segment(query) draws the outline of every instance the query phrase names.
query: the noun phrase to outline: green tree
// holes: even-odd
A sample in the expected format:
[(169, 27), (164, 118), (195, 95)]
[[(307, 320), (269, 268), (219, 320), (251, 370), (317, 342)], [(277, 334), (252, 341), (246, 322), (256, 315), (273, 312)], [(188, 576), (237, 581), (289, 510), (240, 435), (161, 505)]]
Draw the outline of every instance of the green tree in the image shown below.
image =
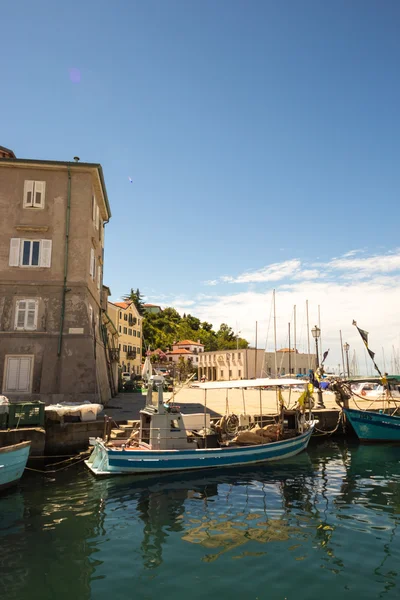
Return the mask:
[(138, 287), (135, 292), (131, 287), (130, 293), (123, 297), (123, 298), (125, 302), (133, 302), (135, 305), (140, 315), (142, 316), (145, 314), (143, 297)]

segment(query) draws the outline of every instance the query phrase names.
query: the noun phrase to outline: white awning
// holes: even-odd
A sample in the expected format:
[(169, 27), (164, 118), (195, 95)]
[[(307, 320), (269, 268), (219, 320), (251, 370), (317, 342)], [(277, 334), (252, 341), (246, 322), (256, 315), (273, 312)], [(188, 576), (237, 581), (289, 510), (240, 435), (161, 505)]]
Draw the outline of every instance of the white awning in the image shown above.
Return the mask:
[(308, 381), (297, 379), (281, 378), (277, 379), (263, 378), (258, 379), (223, 381), (215, 381), (202, 383), (198, 384), (198, 388), (207, 390), (208, 389), (224, 389), (247, 388), (272, 387), (279, 386), (298, 386), (300, 387), (306, 385)]

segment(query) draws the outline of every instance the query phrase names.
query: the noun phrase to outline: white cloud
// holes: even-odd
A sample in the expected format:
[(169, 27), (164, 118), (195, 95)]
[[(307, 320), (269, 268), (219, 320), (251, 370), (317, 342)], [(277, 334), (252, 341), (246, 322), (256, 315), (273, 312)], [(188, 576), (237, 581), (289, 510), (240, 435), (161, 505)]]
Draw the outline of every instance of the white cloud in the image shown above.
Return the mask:
[(294, 259), (283, 262), (271, 264), (258, 270), (250, 271), (245, 272), (235, 277), (225, 275), (220, 278), (220, 282), (231, 283), (255, 283), (277, 281), (288, 277), (298, 270), (301, 264), (298, 259)]
[(362, 273), (367, 275), (378, 272), (391, 272), (400, 270), (400, 253), (398, 249), (396, 252), (392, 254), (379, 255), (366, 258), (346, 258), (346, 255), (341, 258), (334, 259), (327, 265), (331, 268), (337, 270), (362, 272)]
[(209, 286), (213, 286), (217, 285), (219, 281), (217, 280), (219, 279), (215, 279), (213, 280), (207, 280), (203, 282), (205, 284), (203, 285)]

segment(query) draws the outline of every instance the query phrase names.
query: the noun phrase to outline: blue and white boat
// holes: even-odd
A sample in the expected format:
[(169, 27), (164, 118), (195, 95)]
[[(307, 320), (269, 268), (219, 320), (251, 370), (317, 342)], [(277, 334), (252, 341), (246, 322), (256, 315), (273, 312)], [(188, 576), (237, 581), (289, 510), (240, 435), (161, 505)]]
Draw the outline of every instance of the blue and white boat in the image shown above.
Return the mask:
[(386, 414), (382, 411), (378, 412), (366, 411), (347, 408), (343, 408), (344, 412), (355, 432), (360, 440), (370, 442), (400, 442), (400, 416)]
[[(215, 431), (210, 431), (210, 416), (206, 411), (206, 404), (204, 413), (186, 415), (182, 414), (179, 407), (163, 402), (163, 376), (151, 376), (149, 383), (149, 388), (145, 408), (140, 411), (140, 427), (136, 440), (130, 445), (118, 440), (111, 444), (102, 439), (96, 439), (91, 456), (85, 463), (95, 475), (102, 476), (126, 474), (142, 474), (201, 469), (240, 466), (285, 459), (293, 456), (306, 449), (314, 428), (315, 420), (307, 420), (304, 411), (292, 412), (292, 428), (290, 437), (264, 442), (264, 438), (255, 445), (240, 445), (232, 441), (222, 440)], [(246, 387), (259, 388), (267, 386), (287, 385), (299, 385), (297, 380), (278, 380), (260, 379), (226, 383), (225, 388)], [(222, 385), (201, 384), (205, 390)], [(238, 418), (235, 417), (239, 428), (243, 430), (246, 426), (240, 427)], [(196, 428), (204, 430), (196, 434)]]
[(20, 479), (23, 473), (27, 463), (29, 455), (31, 442), (29, 441), (25, 441), (20, 443), (13, 445), (0, 448), (0, 491), (17, 483)]

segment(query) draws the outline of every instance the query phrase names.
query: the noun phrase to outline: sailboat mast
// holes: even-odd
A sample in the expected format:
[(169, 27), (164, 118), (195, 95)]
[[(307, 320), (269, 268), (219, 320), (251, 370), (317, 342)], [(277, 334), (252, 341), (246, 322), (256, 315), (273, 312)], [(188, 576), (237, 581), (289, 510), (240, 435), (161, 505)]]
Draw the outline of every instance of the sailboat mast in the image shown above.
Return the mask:
[(345, 365), (344, 358), (344, 352), (343, 348), (342, 333), (340, 329), (340, 339), (341, 353), (342, 357), (343, 373), (345, 377), (346, 375)]
[(297, 373), (297, 341), (296, 322), (296, 305), (294, 305), (294, 371), (296, 375)]
[(308, 300), (306, 300), (306, 311), (307, 331), (307, 341), (308, 361), (308, 368), (310, 371), (311, 367), (311, 364), (310, 359), (311, 361), (310, 348), (310, 336), (309, 319)]
[(318, 364), (321, 364), (321, 358), (323, 353), (322, 346), (322, 339), (321, 324), (320, 309), (320, 305), (318, 305), (318, 326), (320, 330), (319, 350), (320, 356), (316, 358), (318, 358)]
[(289, 374), (291, 374), (291, 342), (290, 321), (288, 324), (288, 333), (289, 351), (289, 361), (288, 359)]
[(276, 330), (276, 297), (275, 299), (276, 293), (275, 288), (273, 291), (273, 302), (274, 322), (274, 339), (275, 367), (275, 376), (276, 378), (278, 374), (277, 369), (277, 351)]

